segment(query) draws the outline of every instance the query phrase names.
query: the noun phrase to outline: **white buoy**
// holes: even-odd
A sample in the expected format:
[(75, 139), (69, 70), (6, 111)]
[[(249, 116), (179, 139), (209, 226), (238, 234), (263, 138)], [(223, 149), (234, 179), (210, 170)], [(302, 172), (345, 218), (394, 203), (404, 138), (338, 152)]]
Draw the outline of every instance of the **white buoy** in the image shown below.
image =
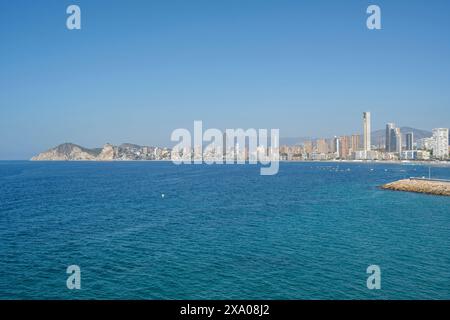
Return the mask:
[(163, 192), (161, 195), (161, 198), (164, 198), (165, 196), (165, 194)]

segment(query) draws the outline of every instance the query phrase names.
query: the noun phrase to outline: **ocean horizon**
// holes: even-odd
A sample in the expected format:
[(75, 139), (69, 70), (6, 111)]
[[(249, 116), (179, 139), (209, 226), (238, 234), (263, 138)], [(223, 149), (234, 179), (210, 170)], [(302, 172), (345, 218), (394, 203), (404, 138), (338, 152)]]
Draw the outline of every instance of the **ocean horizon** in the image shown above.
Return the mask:
[[(260, 177), (258, 165), (175, 165), (169, 162), (56, 162), (0, 161), (0, 299), (382, 299), (450, 299), (450, 255), (450, 197), (382, 190), (379, 185), (412, 176), (428, 176), (430, 167), (418, 164), (303, 162), (281, 162), (278, 175)], [(382, 271), (381, 290), (368, 290), (366, 269), (369, 265), (379, 265)], [(68, 290), (66, 269), (70, 264), (81, 267), (82, 285), (80, 290)], [(448, 167), (432, 167), (432, 176), (438, 178), (450, 178)]]

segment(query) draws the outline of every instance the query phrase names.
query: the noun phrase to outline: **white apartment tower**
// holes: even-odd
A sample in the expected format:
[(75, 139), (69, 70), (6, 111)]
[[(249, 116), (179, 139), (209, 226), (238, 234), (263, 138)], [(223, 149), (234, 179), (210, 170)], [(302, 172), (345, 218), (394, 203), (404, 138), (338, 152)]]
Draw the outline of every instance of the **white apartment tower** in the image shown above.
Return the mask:
[(435, 128), (437, 129), (433, 129), (433, 137), (434, 141), (433, 146), (433, 155), (435, 158), (442, 159), (447, 159), (449, 154), (449, 147), (448, 149), (449, 142), (448, 138), (449, 134), (449, 129), (447, 128)]
[(370, 112), (364, 112), (363, 115), (363, 128), (364, 130), (363, 135), (363, 139), (364, 151), (370, 151), (371, 149), (371, 121)]

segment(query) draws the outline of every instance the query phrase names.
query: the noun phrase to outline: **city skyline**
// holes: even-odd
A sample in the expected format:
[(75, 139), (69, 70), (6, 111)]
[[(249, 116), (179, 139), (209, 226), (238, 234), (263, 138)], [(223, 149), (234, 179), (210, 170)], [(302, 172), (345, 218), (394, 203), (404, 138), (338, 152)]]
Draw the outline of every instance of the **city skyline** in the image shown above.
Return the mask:
[(387, 121), (395, 121), (397, 125), (430, 130), (434, 128), (450, 126), (450, 95), (447, 89), (450, 85), (450, 49), (443, 39), (450, 27), (446, 14), (450, 9), (449, 1), (437, 1), (431, 6), (418, 2), (403, 4), (398, 2), (376, 1), (382, 11), (383, 26), (381, 30), (367, 30), (367, 3), (363, 1), (347, 1), (345, 6), (327, 1), (304, 3), (293, 1), (263, 3), (251, 0), (245, 4), (235, 1), (198, 1), (187, 4), (179, 1), (155, 2), (137, 2), (132, 7), (115, 0), (105, 8), (100, 2), (76, 1), (82, 10), (82, 30), (66, 30), (67, 2), (51, 2), (29, 9), (27, 2), (1, 2), (0, 36), (4, 50), (0, 63), (0, 138), (0, 159), (26, 159), (38, 152), (67, 140), (91, 147), (108, 142), (119, 144), (123, 142), (168, 146), (171, 132), (176, 128), (188, 127), (194, 120), (201, 119), (211, 128), (279, 128), (282, 137), (331, 137), (335, 135), (360, 133), (359, 111), (368, 109), (373, 113), (372, 128), (383, 129)]
[[(309, 149), (307, 145), (311, 144), (309, 153), (316, 153), (320, 154), (335, 153), (340, 158), (345, 159), (346, 156), (350, 156), (352, 152), (356, 151), (371, 152), (373, 147), (377, 151), (400, 154), (403, 151), (411, 151), (416, 150), (416, 144), (420, 146), (418, 149), (429, 150), (433, 149), (429, 142), (434, 138), (435, 131), (442, 135), (442, 130), (447, 130), (447, 137), (449, 128), (434, 128), (429, 131), (422, 130), (415, 128), (407, 127), (407, 132), (402, 131), (392, 123), (386, 123), (386, 133), (384, 139), (374, 142), (373, 134), (383, 131), (382, 129), (368, 131), (371, 127), (371, 113), (367, 111), (362, 113), (362, 129), (360, 133), (335, 135), (334, 137), (299, 137), (295, 139), (303, 141), (292, 144), (280, 142), (280, 147), (290, 147), (301, 146), (307, 150)], [(120, 142), (120, 145), (133, 145), (140, 146), (144, 148), (150, 147), (159, 150), (172, 149), (174, 142), (164, 145), (156, 145), (148, 144), (140, 145), (130, 141)], [(422, 138), (416, 141), (413, 134), (410, 130), (417, 130), (423, 132), (428, 132), (429, 137)], [(70, 144), (78, 145), (77, 143), (69, 142), (64, 142), (58, 145)], [(413, 147), (408, 149), (408, 139)], [(294, 139), (280, 136), (281, 140), (286, 139)], [(105, 145), (114, 145), (107, 141)], [(8, 159), (11, 160), (28, 160), (26, 159)], [(49, 151), (54, 146), (49, 146)], [(359, 155), (364, 158), (368, 156)], [(389, 148), (393, 144), (393, 149)], [(314, 159), (318, 161), (324, 159)], [(94, 146), (93, 149), (100, 147)], [(365, 136), (368, 132), (368, 137)], [(449, 143), (450, 139), (446, 141)], [(403, 136), (406, 138), (404, 141)], [(235, 128), (236, 130), (241, 128)]]
[(107, 143), (101, 148), (89, 149), (70, 143), (64, 143), (34, 156), (31, 160), (98, 160), (102, 161), (123, 160), (171, 160), (177, 164), (194, 161), (196, 163), (231, 163), (235, 161), (242, 163), (252, 163), (260, 156), (268, 156), (277, 163), (279, 159), (288, 161), (305, 160), (361, 160), (380, 161), (412, 160), (427, 161), (432, 160), (449, 161), (449, 128), (434, 128), (431, 134), (414, 141), (414, 129), (408, 127), (408, 132), (404, 133), (393, 123), (387, 123), (385, 133), (384, 141), (378, 145), (372, 144), (371, 119), (371, 113), (365, 110), (362, 114), (363, 135), (355, 134), (348, 136), (337, 136), (330, 138), (309, 139), (293, 146), (280, 143), (278, 130), (271, 131), (270, 140), (267, 140), (267, 129), (258, 130), (252, 129), (245, 130), (241, 128), (229, 129), (223, 132), (216, 128), (207, 129), (208, 137), (203, 134), (203, 124), (200, 120), (194, 123), (194, 139), (189, 130), (179, 128), (172, 133), (172, 140), (179, 142), (173, 147), (141, 146), (127, 143), (117, 146)]

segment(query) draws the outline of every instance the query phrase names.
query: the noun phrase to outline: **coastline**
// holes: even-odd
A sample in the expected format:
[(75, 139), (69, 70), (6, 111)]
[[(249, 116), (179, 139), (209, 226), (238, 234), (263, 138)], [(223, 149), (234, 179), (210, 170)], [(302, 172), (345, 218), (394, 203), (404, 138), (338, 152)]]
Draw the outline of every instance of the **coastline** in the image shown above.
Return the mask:
[[(324, 163), (341, 164), (339, 163), (348, 164), (381, 164), (404, 165), (418, 165), (423, 166), (446, 167), (450, 167), (450, 161), (413, 161), (391, 160), (279, 160), (279, 162), (284, 163)], [(88, 159), (80, 160), (44, 160), (22, 159), (15, 160), (0, 160), (1, 161), (18, 161), (41, 162), (173, 162), (169, 159), (145, 160), (147, 159), (137, 160), (128, 159), (126, 160), (117, 159), (109, 160), (86, 160)]]
[(413, 165), (426, 165), (433, 166), (450, 167), (450, 161), (419, 161), (385, 160), (280, 160), (280, 162), (286, 162), (315, 163), (352, 163), (375, 164), (380, 164)]

